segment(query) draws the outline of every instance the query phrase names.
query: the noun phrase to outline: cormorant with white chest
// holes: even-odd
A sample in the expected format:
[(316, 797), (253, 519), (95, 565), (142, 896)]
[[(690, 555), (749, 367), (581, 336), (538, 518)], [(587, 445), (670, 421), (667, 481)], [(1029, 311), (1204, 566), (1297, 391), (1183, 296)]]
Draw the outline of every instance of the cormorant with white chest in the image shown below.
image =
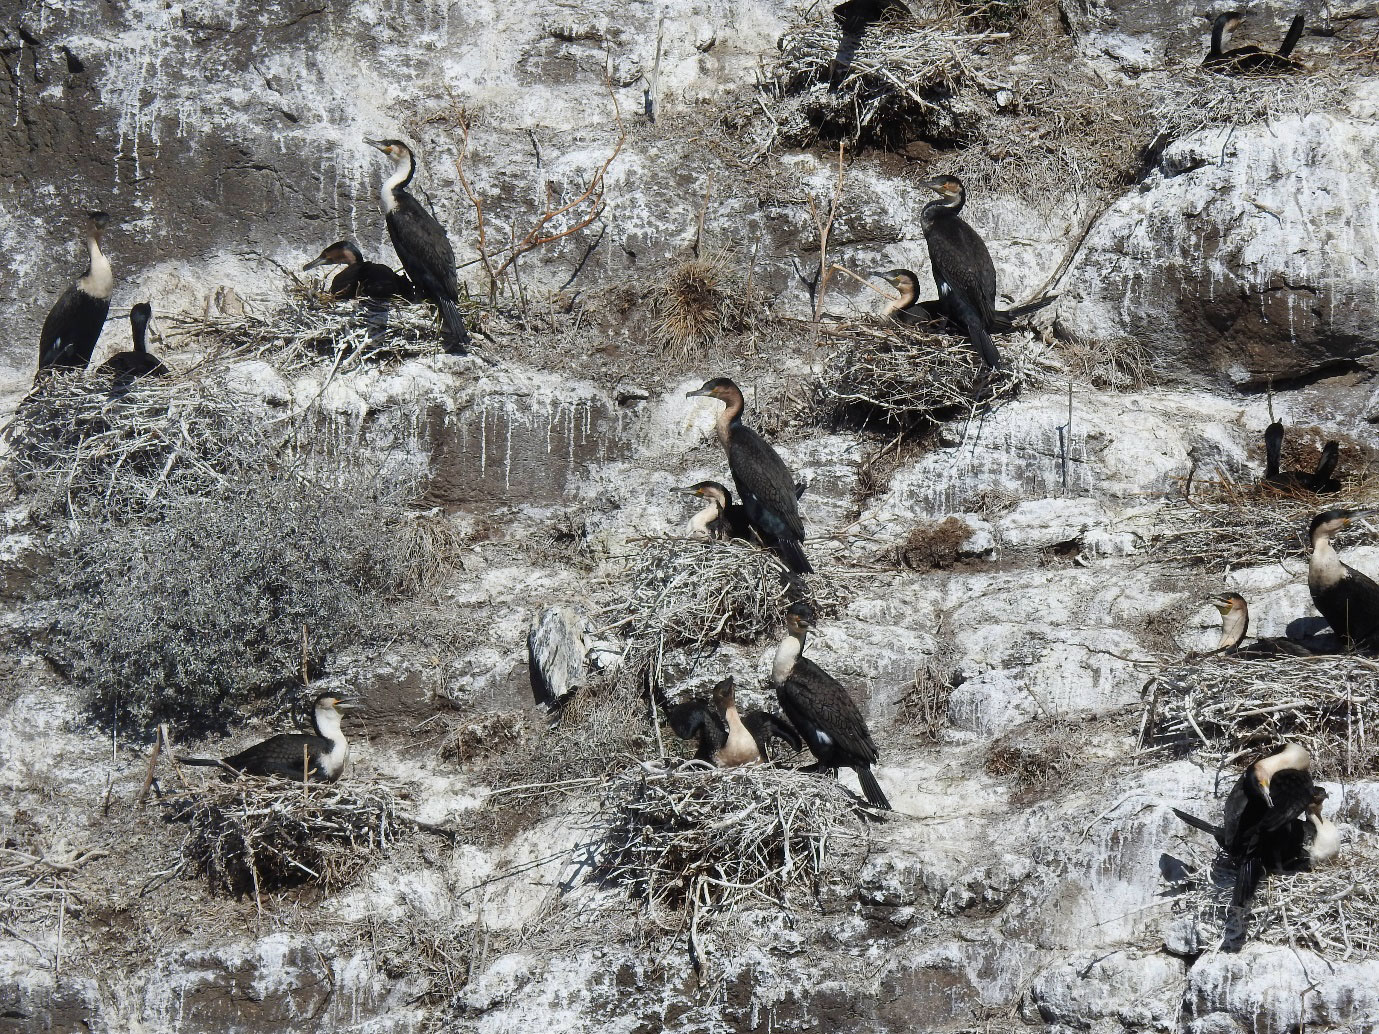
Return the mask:
[(769, 744), (777, 738), (786, 741), (797, 751), (804, 747), (800, 737), (790, 725), (771, 713), (759, 710), (740, 715), (736, 705), (734, 680), (730, 677), (715, 685), (710, 702), (695, 700), (666, 707), (666, 718), (679, 738), (698, 740), (697, 760), (714, 763), (717, 767), (733, 767), (759, 760), (769, 760)]
[(713, 378), (696, 390), (687, 393), (687, 397), (711, 397), (726, 404), (716, 421), (717, 434), (727, 454), (730, 470), (748, 519), (765, 543), (776, 551), (792, 572), (809, 574), (813, 569), (803, 551), (804, 527), (797, 506), (797, 486), (788, 468), (772, 447), (753, 429), (743, 422), (744, 399), (738, 386), (728, 378)]
[(113, 287), (113, 275), (110, 262), (101, 250), (102, 237), (111, 220), (106, 212), (90, 212), (87, 218), (86, 233), (89, 261), (83, 275), (64, 292), (49, 312), (41, 329), (39, 344), (38, 373), (57, 368), (84, 369), (90, 361), (108, 314)]
[(146, 345), (147, 328), (152, 315), (150, 303), (142, 302), (133, 306), (129, 315), (133, 345), (132, 350), (119, 352), (107, 359), (97, 370), (97, 376), (109, 376), (113, 378), (115, 387), (127, 387), (142, 377), (166, 377), (169, 371), (156, 357), (148, 353)]
[[(954, 327), (960, 332), (965, 330), (951, 308), (941, 299), (920, 301), (919, 278), (911, 269), (897, 268), (871, 274), (884, 280), (899, 291), (899, 296), (888, 304), (883, 315), (901, 324), (914, 325), (942, 322)], [(1033, 301), (1006, 310), (994, 309), (991, 333), (1007, 333), (1015, 330), (1015, 321), (1043, 309), (1057, 299), (1058, 295), (1047, 295)]]
[(182, 756), (176, 759), (183, 764), (227, 768), (238, 773), (259, 776), (275, 776), (304, 781), (334, 782), (340, 777), (348, 758), (348, 742), (341, 728), (341, 710), (352, 708), (352, 704), (332, 692), (323, 692), (315, 698), (312, 717), (314, 734), (279, 734), (224, 759), (188, 757)]
[(404, 142), (394, 139), (374, 140), (366, 138), (366, 142), (394, 160), (394, 172), (383, 184), (381, 197), (390, 238), (404, 269), (419, 293), (437, 305), (445, 328), (446, 352), (465, 354), (469, 336), (458, 308), (459, 297), (454, 252), (444, 228), (406, 189), (415, 175), (416, 161), (412, 151)]
[(1334, 509), (1316, 515), (1311, 524), (1309, 534), (1312, 549), (1308, 571), (1308, 586), (1315, 606), (1348, 648), (1374, 646), (1379, 627), (1379, 583), (1341, 561), (1332, 544), (1332, 537), (1355, 520), (1370, 515), (1377, 511)]
[(991, 337), (995, 324), (996, 281), (994, 264), (984, 240), (960, 215), (966, 200), (965, 188), (957, 177), (949, 175), (932, 178), (923, 184), (939, 194), (939, 198), (926, 204), (921, 214), (921, 224), (926, 240), (933, 274), (944, 315), (962, 328), (977, 349), (985, 363), (994, 370), (1000, 368), (1000, 356)]
[(1313, 656), (1315, 652), (1300, 642), (1284, 637), (1258, 638), (1248, 646), (1243, 645), (1248, 632), (1250, 616), (1247, 601), (1239, 593), (1230, 592), (1216, 595), (1211, 601), (1222, 617), (1221, 640), (1212, 652), (1245, 659), (1271, 659), (1289, 656)]
[(335, 275), (330, 284), (329, 292), (333, 297), (344, 299), (365, 298), (384, 300), (396, 297), (414, 301), (416, 293), (412, 283), (387, 265), (365, 260), (358, 246), (353, 241), (341, 240), (329, 246), (314, 260), (304, 266), (304, 271), (327, 265), (344, 265), (344, 269)]

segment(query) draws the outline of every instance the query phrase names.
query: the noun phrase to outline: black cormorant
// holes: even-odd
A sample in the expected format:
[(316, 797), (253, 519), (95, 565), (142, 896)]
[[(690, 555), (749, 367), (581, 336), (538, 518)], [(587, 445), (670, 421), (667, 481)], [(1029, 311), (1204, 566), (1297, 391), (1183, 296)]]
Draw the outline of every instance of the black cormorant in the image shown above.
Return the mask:
[(1272, 54), (1254, 46), (1244, 46), (1223, 51), (1225, 34), (1243, 22), (1245, 15), (1239, 12), (1227, 12), (1217, 16), (1213, 24), (1209, 52), (1202, 62), (1203, 66), (1216, 71), (1254, 73), (1266, 73), (1298, 70), (1301, 66), (1289, 56), (1302, 35), (1305, 18), (1300, 14), (1294, 17), (1278, 51)]
[(776, 740), (784, 740), (797, 752), (804, 747), (798, 734), (789, 724), (770, 712), (758, 710), (739, 716), (735, 701), (734, 681), (729, 677), (716, 685), (709, 702), (697, 700), (666, 706), (666, 719), (680, 739), (698, 739), (696, 759), (724, 767), (731, 767), (755, 760), (770, 760), (770, 744)]
[(368, 138), (364, 141), (394, 159), (394, 172), (383, 184), (381, 197), (390, 238), (407, 274), (419, 293), (437, 305), (446, 331), (446, 351), (456, 354), (465, 353), (469, 337), (458, 307), (459, 300), (454, 252), (444, 228), (406, 189), (415, 174), (416, 162), (411, 149), (404, 143), (396, 139), (374, 140)]
[[(898, 268), (873, 273), (872, 275), (885, 280), (899, 291), (899, 297), (889, 303), (883, 315), (905, 325), (918, 325), (941, 322), (955, 328), (960, 334), (965, 329), (957, 320), (952, 311), (941, 299), (919, 301), (919, 281), (917, 275), (909, 269)], [(1015, 329), (1015, 321), (1043, 309), (1057, 299), (1058, 295), (1047, 295), (1034, 301), (1005, 310), (996, 309), (993, 314), (992, 333), (1008, 333)]]
[(1227, 854), (1243, 859), (1256, 851), (1264, 837), (1277, 831), (1303, 814), (1312, 798), (1314, 789), (1310, 774), (1310, 755), (1302, 746), (1288, 742), (1279, 752), (1255, 762), (1242, 773), (1232, 788), (1225, 802), (1222, 825), (1218, 826), (1174, 808), (1174, 813), (1186, 823), (1210, 833)]
[(1262, 483), (1272, 488), (1293, 492), (1304, 491), (1316, 494), (1332, 494), (1340, 491), (1340, 482), (1333, 475), (1339, 459), (1339, 442), (1332, 440), (1326, 442), (1314, 472), (1290, 471), (1280, 471), (1285, 432), (1281, 421), (1274, 421), (1265, 429), (1266, 457), (1266, 468)]
[(783, 712), (819, 761), (808, 770), (835, 770), (840, 767), (852, 767), (868, 801), (876, 807), (889, 810), (891, 806), (870, 768), (878, 759), (878, 752), (861, 712), (844, 687), (812, 661), (802, 656), (808, 629), (813, 627), (812, 614), (807, 604), (798, 603), (791, 606), (785, 616), (787, 634), (779, 646), (773, 663), (772, 677)]
[(151, 305), (145, 301), (132, 306), (129, 316), (131, 325), (133, 349), (116, 353), (98, 367), (97, 376), (107, 375), (113, 377), (115, 387), (125, 387), (142, 377), (166, 377), (169, 371), (156, 357), (147, 352), (146, 345), (147, 326), (151, 318)]
[(955, 176), (934, 177), (924, 183), (941, 196), (925, 206), (920, 216), (943, 314), (966, 333), (988, 366), (999, 370), (1000, 356), (990, 335), (995, 326), (995, 304), (996, 282), (994, 265), (984, 240), (960, 215), (966, 200), (964, 185)]
[(113, 279), (110, 263), (101, 250), (101, 238), (110, 221), (109, 214), (102, 212), (88, 213), (86, 228), (89, 263), (83, 275), (64, 292), (48, 313), (40, 332), (38, 371), (60, 368), (84, 369), (91, 359), (110, 307)]
[(1214, 596), (1211, 602), (1222, 616), (1221, 640), (1213, 653), (1221, 653), (1246, 659), (1263, 659), (1284, 656), (1313, 656), (1314, 652), (1302, 643), (1291, 639), (1271, 637), (1257, 639), (1248, 646), (1242, 645), (1249, 627), (1249, 613), (1247, 601), (1238, 593), (1231, 592)]
[(1331, 544), (1332, 537), (1356, 519), (1373, 514), (1373, 510), (1332, 509), (1317, 515), (1310, 526), (1311, 556), (1308, 571), (1308, 585), (1314, 604), (1348, 648), (1373, 645), (1372, 638), (1379, 629), (1379, 584), (1342, 561)]
[(790, 570), (799, 573), (811, 573), (813, 569), (803, 551), (804, 526), (797, 507), (798, 489), (789, 470), (774, 449), (753, 429), (743, 422), (744, 399), (738, 386), (727, 377), (708, 380), (700, 389), (686, 393), (688, 397), (704, 396), (717, 399), (726, 404), (716, 421), (717, 434), (726, 451), (731, 472), (748, 519), (767, 545), (775, 549)]
[(365, 261), (357, 245), (353, 241), (343, 240), (330, 245), (314, 260), (302, 267), (307, 270), (326, 265), (345, 265), (344, 269), (331, 280), (329, 292), (333, 297), (347, 299), (362, 297), (383, 300), (394, 297), (415, 300), (415, 291), (411, 282), (388, 266), (381, 263)]
[(315, 698), (312, 716), (314, 734), (278, 734), (223, 760), (181, 756), (177, 760), (183, 764), (229, 768), (239, 773), (260, 776), (278, 776), (303, 781), (304, 773), (309, 781), (335, 782), (342, 773), (349, 754), (348, 742), (341, 728), (341, 710), (352, 708), (352, 704), (332, 692), (324, 692)]

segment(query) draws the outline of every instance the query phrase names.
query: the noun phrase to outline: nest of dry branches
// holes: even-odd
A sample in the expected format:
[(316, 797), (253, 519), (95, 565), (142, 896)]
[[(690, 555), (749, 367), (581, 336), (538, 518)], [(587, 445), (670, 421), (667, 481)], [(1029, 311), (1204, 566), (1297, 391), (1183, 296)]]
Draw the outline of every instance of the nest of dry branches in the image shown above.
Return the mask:
[(382, 785), (364, 787), (336, 784), (304, 784), (275, 779), (267, 780), (243, 778), (164, 798), (166, 820), (186, 823), (188, 828), (182, 846), (182, 871), (205, 876), (213, 892), (256, 897), (308, 882), (330, 889), (345, 884), (371, 859), (386, 851), (403, 830), (395, 795)]
[(1379, 951), (1379, 851), (1363, 836), (1344, 844), (1339, 858), (1314, 870), (1291, 873), (1270, 873), (1261, 881), (1250, 904), (1247, 930), (1229, 906), (1234, 885), (1234, 867), (1222, 858), (1201, 861), (1176, 883), (1175, 913), (1190, 916), (1198, 930), (1199, 943), (1236, 940), (1247, 937), (1270, 943), (1310, 949), (1327, 958), (1338, 961), (1371, 958)]
[(1220, 657), (1206, 658), (1192, 668), (1178, 669), (1157, 678), (1144, 721), (1145, 739), (1148, 743), (1196, 744), (1223, 756), (1234, 756), (1284, 741), (1301, 743), (1312, 754), (1314, 771), (1349, 778), (1374, 773), (1379, 747), (1368, 735), (1379, 720), (1379, 661), (1352, 655), (1255, 660)]
[(0, 846), (0, 925), (11, 931), (51, 927), (60, 929), (64, 913), (80, 904), (81, 895), (72, 885), (72, 881), (86, 865), (107, 855), (104, 850), (76, 849), (58, 843), (45, 850), (34, 847), (23, 851), (12, 839), (8, 845)]
[(755, 904), (789, 908), (791, 892), (813, 892), (832, 871), (830, 854), (841, 869), (859, 863), (866, 834), (855, 804), (834, 780), (789, 769), (753, 765), (724, 771), (691, 762), (662, 769), (645, 766), (618, 775), (604, 785), (601, 802), (605, 831), (596, 855), (596, 872), (601, 880), (628, 888), (656, 920), (678, 928), (689, 917), (692, 951), (700, 953), (694, 939), (701, 917)]

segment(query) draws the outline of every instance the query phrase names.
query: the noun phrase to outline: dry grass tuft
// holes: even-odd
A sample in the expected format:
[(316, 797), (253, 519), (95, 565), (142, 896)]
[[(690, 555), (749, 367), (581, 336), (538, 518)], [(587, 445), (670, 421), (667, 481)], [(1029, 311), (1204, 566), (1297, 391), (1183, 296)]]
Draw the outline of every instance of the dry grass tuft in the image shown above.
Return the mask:
[(189, 826), (182, 847), (182, 870), (205, 876), (212, 891), (237, 896), (252, 893), (257, 901), (262, 895), (310, 882), (331, 890), (350, 881), (368, 861), (386, 851), (402, 832), (396, 797), (382, 785), (363, 787), (242, 778), (165, 798), (162, 802), (167, 820), (185, 822)]
[(744, 277), (735, 270), (726, 251), (682, 261), (668, 272), (663, 284), (656, 284), (650, 299), (651, 334), (662, 350), (681, 360), (706, 352), (729, 334), (738, 334), (757, 328), (756, 317), (761, 310), (761, 292), (752, 290), (750, 275)]
[(75, 910), (85, 896), (73, 886), (74, 879), (88, 864), (107, 856), (107, 851), (92, 849), (75, 849), (63, 843), (55, 843), (44, 849), (11, 836), (0, 848), (0, 924), (11, 934), (20, 929), (58, 928), (70, 902)]
[(1013, 780), (1015, 788), (1013, 803), (1028, 804), (1046, 797), (1066, 785), (1069, 774), (1086, 760), (1088, 738), (1081, 722), (1053, 717), (1020, 725), (994, 740), (988, 749), (985, 769), (992, 775)]
[(1315, 772), (1349, 778), (1373, 775), (1379, 762), (1379, 745), (1369, 738), (1368, 730), (1379, 726), (1379, 662), (1365, 657), (1350, 655), (1253, 660), (1218, 657), (1205, 658), (1191, 668), (1177, 669), (1157, 679), (1144, 722), (1146, 743), (1192, 743), (1224, 758), (1287, 741), (1302, 743), (1312, 753)]
[(903, 543), (895, 548), (894, 555), (898, 565), (911, 570), (924, 571), (949, 567), (961, 560), (960, 548), (971, 536), (972, 530), (963, 520), (955, 516), (949, 516), (941, 521), (930, 521), (917, 524), (910, 532)]
[(933, 664), (927, 664), (916, 671), (913, 686), (901, 697), (897, 717), (899, 726), (917, 735), (924, 742), (937, 742), (943, 729), (949, 726), (948, 704), (953, 688), (953, 675), (941, 670)]

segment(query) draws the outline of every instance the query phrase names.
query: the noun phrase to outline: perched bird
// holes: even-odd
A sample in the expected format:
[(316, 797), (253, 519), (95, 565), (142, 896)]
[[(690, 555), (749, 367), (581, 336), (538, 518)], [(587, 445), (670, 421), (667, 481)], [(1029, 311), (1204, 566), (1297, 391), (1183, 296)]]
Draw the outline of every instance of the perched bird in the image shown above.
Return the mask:
[(1379, 631), (1379, 584), (1343, 562), (1332, 546), (1332, 537), (1355, 520), (1379, 511), (1334, 509), (1319, 514), (1313, 519), (1310, 529), (1311, 555), (1308, 571), (1308, 586), (1315, 606), (1348, 648), (1372, 646), (1375, 633)]
[(943, 314), (965, 332), (989, 367), (995, 370), (1000, 368), (1000, 355), (990, 335), (995, 326), (995, 305), (996, 283), (994, 264), (984, 240), (960, 215), (966, 200), (965, 188), (959, 178), (949, 175), (929, 179), (923, 184), (939, 194), (939, 198), (928, 203), (921, 212), (921, 223)]
[(330, 284), (329, 293), (335, 298), (352, 299), (361, 297), (382, 300), (394, 297), (415, 300), (416, 294), (411, 282), (388, 266), (380, 263), (366, 261), (357, 245), (353, 241), (341, 240), (329, 246), (314, 260), (304, 266), (304, 271), (326, 265), (344, 265), (344, 269), (335, 275)]
[(1225, 34), (1239, 26), (1244, 20), (1244, 14), (1239, 12), (1225, 12), (1214, 19), (1209, 51), (1202, 63), (1204, 67), (1219, 72), (1257, 74), (1300, 70), (1301, 65), (1289, 57), (1303, 33), (1304, 17), (1300, 14), (1295, 16), (1277, 52), (1272, 54), (1254, 46), (1244, 46), (1223, 51)]
[(871, 770), (878, 758), (878, 752), (861, 712), (844, 687), (812, 661), (802, 655), (808, 630), (815, 626), (808, 604), (796, 603), (789, 608), (785, 616), (787, 634), (779, 646), (773, 663), (772, 678), (783, 711), (818, 760), (808, 771), (835, 771), (840, 767), (852, 767), (868, 801), (875, 807), (890, 810), (891, 806)]
[(335, 782), (340, 776), (348, 758), (348, 742), (341, 728), (341, 712), (355, 706), (332, 692), (323, 692), (315, 698), (312, 715), (314, 734), (293, 733), (276, 735), (232, 756), (222, 759), (180, 756), (176, 759), (183, 764), (227, 768), (241, 774), (260, 776), (276, 776), (303, 781)]
[(585, 683), (587, 647), (585, 636), (585, 621), (571, 606), (548, 606), (533, 618), (527, 638), (529, 678), (534, 700), (537, 705), (558, 713), (570, 694)]
[[(899, 291), (899, 296), (889, 303), (883, 315), (900, 323), (910, 325), (941, 323), (955, 329), (960, 333), (965, 329), (955, 316), (952, 308), (941, 299), (919, 301), (919, 281), (916, 273), (908, 269), (899, 268), (875, 272), (871, 275), (886, 281)], [(1034, 301), (1007, 310), (995, 309), (991, 329), (992, 333), (1008, 333), (1015, 329), (1015, 322), (1044, 308), (1057, 299), (1058, 295), (1047, 295)]]
[(675, 491), (705, 499), (707, 504), (691, 517), (687, 526), (687, 537), (691, 539), (720, 541), (735, 538), (752, 538), (751, 526), (744, 506), (733, 502), (731, 492), (718, 481), (703, 481)]
[(1225, 802), (1222, 825), (1218, 826), (1175, 808), (1174, 812), (1182, 821), (1211, 834), (1225, 853), (1242, 859), (1259, 851), (1261, 843), (1304, 813), (1313, 796), (1314, 788), (1310, 773), (1311, 755), (1300, 744), (1286, 743), (1281, 750), (1250, 765), (1234, 784)]
[(146, 346), (147, 327), (151, 318), (151, 305), (144, 301), (133, 306), (129, 314), (133, 346), (131, 350), (116, 353), (104, 362), (97, 370), (97, 376), (112, 376), (115, 387), (127, 387), (142, 377), (168, 377), (168, 370), (156, 357), (148, 353)]
[(767, 545), (775, 550), (790, 570), (799, 573), (810, 573), (813, 569), (803, 551), (804, 527), (797, 506), (797, 487), (789, 470), (774, 449), (753, 429), (743, 422), (744, 399), (738, 386), (728, 378), (713, 378), (696, 390), (687, 393), (687, 397), (710, 397), (726, 403), (716, 422), (717, 435), (726, 452), (733, 479), (749, 522)]
[(804, 747), (800, 737), (790, 725), (769, 712), (757, 710), (740, 716), (736, 705), (734, 680), (730, 677), (716, 684), (709, 702), (696, 700), (666, 707), (667, 720), (680, 739), (698, 739), (697, 760), (711, 762), (719, 767), (733, 767), (770, 758), (770, 743), (778, 739), (789, 743), (796, 752)]
[(443, 227), (406, 189), (415, 175), (416, 163), (413, 153), (404, 142), (394, 139), (374, 140), (365, 138), (366, 142), (394, 160), (394, 172), (383, 184), (381, 195), (389, 236), (407, 274), (419, 293), (437, 306), (445, 329), (446, 351), (455, 354), (465, 354), (469, 336), (458, 308), (459, 296), (453, 248)]
[(84, 369), (91, 359), (109, 310), (113, 286), (113, 275), (110, 263), (101, 250), (102, 237), (111, 220), (106, 212), (92, 212), (87, 215), (86, 238), (90, 261), (82, 276), (63, 293), (47, 315), (40, 333), (38, 374), (57, 368)]
[(1222, 653), (1246, 659), (1261, 659), (1285, 656), (1313, 656), (1315, 652), (1302, 643), (1285, 637), (1275, 638), (1260, 638), (1248, 646), (1242, 645), (1249, 627), (1249, 611), (1247, 601), (1238, 593), (1231, 592), (1214, 596), (1211, 602), (1222, 616), (1221, 639), (1213, 653)]
[(1291, 492), (1304, 491), (1316, 494), (1332, 494), (1340, 491), (1340, 482), (1333, 475), (1339, 459), (1339, 442), (1332, 440), (1326, 442), (1314, 472), (1290, 471), (1284, 472), (1280, 470), (1285, 433), (1282, 422), (1274, 421), (1265, 429), (1266, 455), (1266, 469), (1261, 483), (1269, 487)]

